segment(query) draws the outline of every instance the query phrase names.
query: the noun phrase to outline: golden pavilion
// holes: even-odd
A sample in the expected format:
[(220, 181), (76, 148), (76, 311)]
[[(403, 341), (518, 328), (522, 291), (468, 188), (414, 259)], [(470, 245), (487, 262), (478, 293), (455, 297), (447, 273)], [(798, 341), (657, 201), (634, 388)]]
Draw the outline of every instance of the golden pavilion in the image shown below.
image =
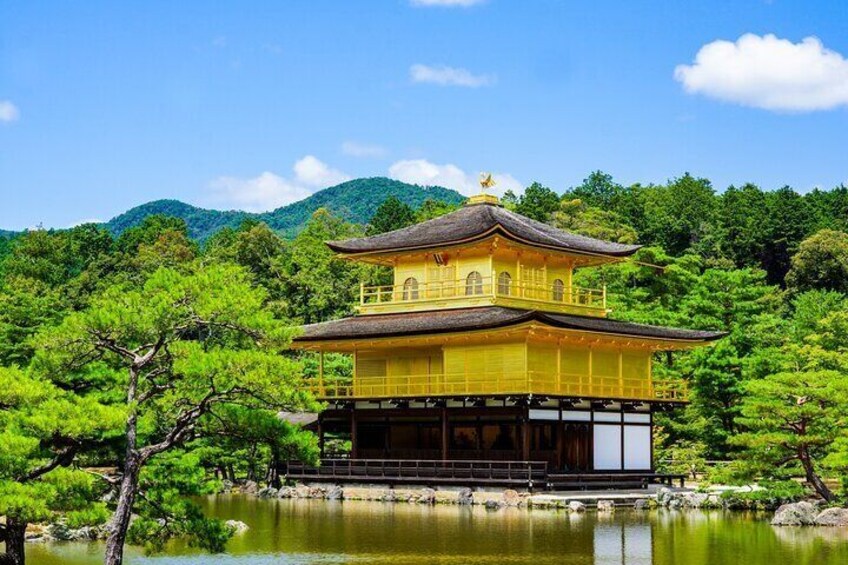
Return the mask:
[[(323, 451), (325, 437), (344, 438), (350, 442), (349, 454), (324, 459), (322, 467), (289, 469), (292, 478), (332, 475), (335, 480), (525, 484), (584, 485), (601, 476), (615, 484), (655, 479), (652, 457), (653, 414), (688, 402), (685, 382), (654, 379), (651, 365), (656, 353), (698, 347), (720, 337), (722, 333), (636, 324), (610, 319), (605, 289), (579, 288), (573, 284), (573, 271), (624, 260), (640, 247), (588, 238), (551, 227), (505, 209), (493, 195), (473, 196), (461, 210), (390, 233), (327, 243), (341, 258), (392, 267), (394, 276), (391, 286), (361, 286), (357, 316), (305, 326), (293, 346), (319, 353), (321, 360), (315, 395), (327, 404), (317, 421)], [(348, 381), (329, 380), (323, 373), (323, 356), (330, 352), (353, 356), (353, 378)]]

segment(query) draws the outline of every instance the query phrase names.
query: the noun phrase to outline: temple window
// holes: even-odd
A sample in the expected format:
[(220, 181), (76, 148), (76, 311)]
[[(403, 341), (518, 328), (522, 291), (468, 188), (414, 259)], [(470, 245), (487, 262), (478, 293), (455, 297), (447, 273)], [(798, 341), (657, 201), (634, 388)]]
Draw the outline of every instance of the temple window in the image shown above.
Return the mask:
[(511, 280), (511, 276), (508, 272), (504, 271), (499, 274), (498, 279), (498, 294), (505, 295), (510, 295)]
[(417, 279), (413, 277), (409, 277), (404, 281), (403, 288), (403, 295), (402, 293), (403, 300), (418, 300), (419, 296), (418, 287), (418, 283)]
[(477, 271), (473, 271), (466, 277), (466, 286), (465, 293), (467, 296), (474, 295), (479, 295), (483, 294), (483, 282), (482, 275)]
[(555, 279), (553, 282), (553, 288), (552, 297), (554, 301), (561, 302), (564, 300), (564, 282), (560, 279)]

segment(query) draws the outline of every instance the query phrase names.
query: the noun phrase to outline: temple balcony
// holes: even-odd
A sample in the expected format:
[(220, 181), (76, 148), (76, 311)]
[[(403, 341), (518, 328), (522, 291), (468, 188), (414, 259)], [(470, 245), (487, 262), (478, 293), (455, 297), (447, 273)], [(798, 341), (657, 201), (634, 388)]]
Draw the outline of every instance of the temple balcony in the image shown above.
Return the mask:
[(378, 314), (487, 306), (494, 305), (529, 310), (538, 310), (557, 313), (604, 317), (608, 314), (606, 288), (590, 289), (558, 284), (535, 284), (519, 281), (499, 279), (495, 275), (487, 277), (478, 277), (473, 279), (445, 280), (423, 283), (376, 286), (360, 285), (360, 298), (359, 313), (364, 314)]
[(685, 382), (677, 380), (663, 380), (549, 372), (521, 371), (513, 373), (464, 373), (413, 375), (382, 377), (357, 377), (351, 381), (326, 381), (319, 379), (309, 389), (315, 397), (323, 400), (440, 397), (524, 395), (565, 397), (587, 399), (638, 401), (688, 402), (688, 388)]

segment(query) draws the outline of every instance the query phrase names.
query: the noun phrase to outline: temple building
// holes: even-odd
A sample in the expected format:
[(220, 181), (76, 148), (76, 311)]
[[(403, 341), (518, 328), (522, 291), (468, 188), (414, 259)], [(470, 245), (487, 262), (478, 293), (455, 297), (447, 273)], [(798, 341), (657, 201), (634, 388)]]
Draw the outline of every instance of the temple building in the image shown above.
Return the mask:
[[(531, 469), (536, 482), (595, 474), (651, 477), (653, 473), (652, 442), (653, 414), (687, 403), (687, 383), (653, 378), (652, 364), (657, 353), (699, 347), (721, 337), (722, 333), (636, 324), (609, 319), (605, 289), (579, 288), (572, 283), (575, 270), (623, 261), (640, 247), (608, 242), (566, 232), (506, 210), (492, 195), (479, 194), (456, 212), (406, 228), (373, 236), (327, 243), (341, 258), (392, 267), (394, 282), (386, 286), (361, 286), (357, 316), (305, 326), (293, 346), (319, 353), (322, 360), (314, 394), (327, 405), (317, 420), (323, 446), (325, 437), (348, 438), (351, 448), (344, 461), (327, 458), (322, 468), (339, 476), (362, 474), (398, 473), (461, 480), (465, 475), (508, 483), (514, 469)], [(323, 374), (323, 356), (330, 352), (353, 356), (353, 378), (343, 382)]]

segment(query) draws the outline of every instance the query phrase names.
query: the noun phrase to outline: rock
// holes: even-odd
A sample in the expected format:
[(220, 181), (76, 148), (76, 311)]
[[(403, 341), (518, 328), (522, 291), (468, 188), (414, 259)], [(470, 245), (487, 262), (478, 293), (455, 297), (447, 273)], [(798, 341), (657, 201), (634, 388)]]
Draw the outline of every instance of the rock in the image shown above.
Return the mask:
[(221, 492), (224, 493), (228, 493), (232, 491), (234, 485), (232, 481), (226, 479), (221, 482)]
[(645, 499), (637, 499), (634, 504), (634, 509), (642, 511), (650, 509), (650, 504), (649, 500)]
[(680, 499), (683, 507), (690, 508), (700, 508), (707, 502), (709, 494), (704, 493), (689, 492), (680, 494)]
[(241, 488), (241, 492), (247, 494), (256, 494), (258, 490), (258, 484), (254, 481), (246, 481)]
[(508, 489), (503, 492), (502, 496), (503, 502), (506, 506), (516, 507), (522, 504), (522, 499), (518, 492), (512, 489)]
[(785, 504), (777, 509), (771, 523), (772, 525), (781, 526), (792, 526), (811, 525), (815, 523), (816, 519), (816, 510), (814, 505), (803, 501), (795, 503)]
[(826, 526), (843, 527), (848, 526), (848, 508), (840, 508), (834, 507), (832, 508), (828, 508), (819, 513), (815, 518), (815, 524), (819, 526)]
[(308, 498), (325, 498), (326, 496), (327, 489), (322, 487), (309, 487), (309, 493)]
[(277, 493), (277, 498), (283, 499), (290, 498), (294, 498), (296, 495), (296, 491), (294, 487), (290, 487), (286, 486), (279, 489)]
[(394, 489), (387, 489), (380, 497), (382, 501), (387, 502), (397, 502), (397, 497)]
[(569, 501), (567, 506), (569, 511), (572, 513), (581, 513), (586, 511), (586, 508), (585, 504), (579, 501), (573, 501)]
[(256, 492), (256, 496), (259, 498), (266, 499), (273, 498), (277, 497), (278, 493), (278, 489), (271, 487), (266, 487), (261, 489)]
[(667, 508), (676, 510), (683, 507), (683, 501), (679, 497), (675, 497), (667, 500), (666, 504)]
[(239, 534), (243, 533), (249, 529), (249, 526), (245, 523), (241, 521), (237, 520), (227, 520), (225, 523), (226, 527), (232, 530), (234, 534)]
[(597, 508), (598, 512), (613, 512), (615, 509), (615, 503), (611, 500), (597, 500)]
[(671, 499), (673, 495), (673, 491), (666, 487), (662, 487), (657, 494), (657, 501), (660, 506), (667, 506)]
[(423, 488), (420, 492), (416, 500), (418, 503), (427, 504), (434, 504), (436, 499), (435, 491), (431, 488)]
[(437, 489), (435, 492), (435, 504), (458, 504), (459, 491), (453, 490), (449, 490)]
[(502, 505), (502, 503), (496, 500), (492, 499), (486, 501), (484, 505), (486, 509), (486, 510), (495, 511), (500, 509)]
[(295, 494), (296, 498), (309, 498), (310, 494), (310, 488), (304, 485), (298, 485), (295, 489)]
[(473, 493), (472, 489), (468, 488), (462, 488), (459, 492), (457, 498), (457, 504), (462, 505), (473, 505)]
[(341, 486), (335, 485), (327, 489), (325, 496), (327, 500), (343, 500), (344, 496), (344, 492)]
[(56, 540), (65, 541), (73, 541), (72, 530), (64, 523), (60, 522), (58, 523), (52, 524), (47, 528), (47, 532), (50, 537)]

